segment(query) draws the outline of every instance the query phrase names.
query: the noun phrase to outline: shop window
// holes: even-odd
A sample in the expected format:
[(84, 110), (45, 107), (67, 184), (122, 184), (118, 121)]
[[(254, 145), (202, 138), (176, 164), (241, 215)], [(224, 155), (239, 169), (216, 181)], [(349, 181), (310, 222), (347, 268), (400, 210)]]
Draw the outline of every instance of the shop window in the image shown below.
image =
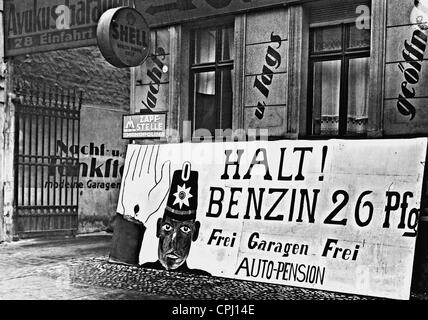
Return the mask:
[(191, 31), (190, 78), (191, 115), (193, 126), (193, 130), (204, 129), (208, 130), (214, 137), (215, 129), (232, 129), (232, 121), (233, 88), (234, 42), (234, 30), (233, 26), (223, 25), (212, 27), (195, 29)]
[(343, 24), (310, 29), (309, 72), (308, 99), (309, 108), (308, 117), (308, 130), (311, 135), (334, 136), (353, 136), (366, 134), (368, 119), (368, 106), (369, 96), (368, 92), (370, 49), (370, 29), (357, 28), (355, 23)]

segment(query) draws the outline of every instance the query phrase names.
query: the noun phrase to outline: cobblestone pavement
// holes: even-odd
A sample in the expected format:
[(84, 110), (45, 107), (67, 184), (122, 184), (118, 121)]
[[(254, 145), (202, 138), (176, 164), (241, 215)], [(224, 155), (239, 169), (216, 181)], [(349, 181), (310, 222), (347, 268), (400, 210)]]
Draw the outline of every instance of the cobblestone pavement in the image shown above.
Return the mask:
[(106, 258), (94, 258), (76, 263), (76, 268), (72, 268), (71, 275), (72, 282), (83, 281), (98, 286), (117, 288), (125, 288), (142, 292), (146, 294), (167, 296), (173, 299), (184, 299), (241, 300), (281, 300), (334, 299), (361, 300), (370, 298), (351, 295), (346, 295), (328, 292), (254, 282), (234, 280), (223, 278), (194, 275), (190, 276), (171, 272), (153, 270), (107, 263)]
[[(50, 300), (157, 300), (168, 299), (189, 300), (193, 299), (202, 300), (208, 299), (217, 300), (303, 300), (380, 300), (374, 298), (277, 285), (212, 277), (181, 274), (108, 263), (107, 260), (111, 237), (107, 234), (96, 235), (51, 241), (25, 241), (0, 245), (0, 299), (15, 300), (39, 299)], [(428, 300), (426, 296), (411, 295), (414, 300)]]

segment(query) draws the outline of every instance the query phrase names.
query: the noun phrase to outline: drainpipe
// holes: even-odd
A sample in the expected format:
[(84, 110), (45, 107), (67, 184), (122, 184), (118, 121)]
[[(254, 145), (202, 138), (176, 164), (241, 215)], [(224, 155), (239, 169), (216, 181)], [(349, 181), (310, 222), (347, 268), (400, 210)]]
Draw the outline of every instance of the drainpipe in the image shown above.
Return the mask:
[(13, 166), (14, 156), (14, 107), (9, 93), (12, 92), (12, 72), (13, 66), (10, 60), (5, 57), (5, 45), (4, 20), (4, 0), (0, 0), (0, 242), (5, 241), (11, 241), (13, 236), (13, 185), (14, 170)]

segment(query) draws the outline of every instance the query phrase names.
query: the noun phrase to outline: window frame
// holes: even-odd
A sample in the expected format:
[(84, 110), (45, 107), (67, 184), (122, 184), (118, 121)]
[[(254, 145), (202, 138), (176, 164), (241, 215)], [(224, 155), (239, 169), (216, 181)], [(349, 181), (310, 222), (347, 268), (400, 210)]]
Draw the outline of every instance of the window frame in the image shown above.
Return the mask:
[[(223, 110), (221, 90), (221, 73), (226, 70), (235, 70), (236, 52), (234, 52), (234, 59), (222, 60), (223, 38), (222, 32), (228, 28), (232, 28), (235, 33), (234, 19), (221, 19), (223, 20), (213, 21), (203, 24), (196, 24), (189, 27), (189, 66), (188, 70), (189, 90), (189, 120), (191, 121), (192, 133), (196, 132), (196, 120), (195, 122), (196, 111), (195, 78), (196, 74), (206, 72), (215, 72), (215, 84), (216, 108), (215, 112), (216, 116), (215, 125), (215, 129), (233, 129), (231, 128), (222, 128), (223, 118)], [(215, 28), (216, 32), (215, 58), (215, 62), (195, 63), (196, 47), (196, 34), (197, 30)], [(233, 117), (234, 101), (232, 97), (232, 104), (230, 112), (231, 117), (230, 122), (233, 128)], [(232, 43), (231, 50), (235, 51), (235, 37)], [(234, 84), (232, 81), (232, 86), (233, 94), (235, 94)]]
[[(353, 23), (345, 22), (333, 24), (322, 26), (313, 26), (309, 27), (308, 73), (307, 100), (307, 105), (306, 124), (307, 136), (314, 138), (326, 138), (349, 137), (359, 138), (367, 136), (367, 132), (360, 134), (351, 133), (347, 132), (348, 104), (348, 96), (349, 60), (359, 58), (371, 58), (371, 49), (372, 37), (370, 34), (370, 45), (360, 48), (348, 48), (350, 31)], [(340, 87), (339, 90), (339, 126), (337, 135), (329, 134), (315, 134), (313, 120), (313, 104), (314, 66), (316, 62), (329, 61), (335, 60), (341, 61)], [(334, 50), (319, 52), (314, 52), (314, 30), (333, 27), (336, 26), (341, 26), (342, 36), (341, 42), (342, 46), (341, 50)], [(368, 117), (370, 116), (368, 112)]]

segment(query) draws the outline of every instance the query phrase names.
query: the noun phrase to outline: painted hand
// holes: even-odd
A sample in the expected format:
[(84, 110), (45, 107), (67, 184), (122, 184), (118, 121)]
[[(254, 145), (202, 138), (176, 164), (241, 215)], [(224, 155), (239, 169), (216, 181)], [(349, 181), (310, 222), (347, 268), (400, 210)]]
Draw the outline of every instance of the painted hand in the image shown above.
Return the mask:
[(146, 223), (151, 216), (158, 211), (168, 194), (171, 180), (170, 171), (171, 164), (170, 161), (163, 162), (160, 172), (160, 177), (158, 177), (157, 170), (157, 165), (159, 149), (159, 145), (147, 145), (136, 149), (131, 153), (129, 163), (125, 170), (124, 184), (121, 198), (121, 202), (123, 209), (123, 215), (133, 218), (141, 222)]

